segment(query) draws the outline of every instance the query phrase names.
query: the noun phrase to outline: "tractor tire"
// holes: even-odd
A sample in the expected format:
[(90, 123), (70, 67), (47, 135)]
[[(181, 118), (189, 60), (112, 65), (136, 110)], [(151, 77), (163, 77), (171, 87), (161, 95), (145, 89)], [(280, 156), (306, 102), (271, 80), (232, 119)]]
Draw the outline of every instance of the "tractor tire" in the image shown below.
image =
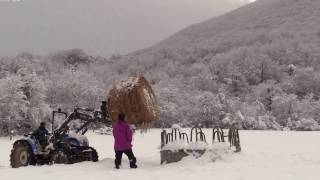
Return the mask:
[(52, 155), (52, 160), (50, 161), (54, 164), (71, 164), (71, 159), (68, 152), (66, 150), (62, 149), (58, 149), (54, 151)]
[(91, 157), (91, 161), (96, 162), (97, 162), (99, 158), (98, 155), (97, 151), (93, 148), (91, 147), (92, 152)]
[(12, 168), (18, 168), (23, 166), (34, 165), (34, 156), (31, 148), (27, 142), (22, 141), (18, 141), (14, 143), (13, 148), (11, 151), (10, 158), (10, 163)]

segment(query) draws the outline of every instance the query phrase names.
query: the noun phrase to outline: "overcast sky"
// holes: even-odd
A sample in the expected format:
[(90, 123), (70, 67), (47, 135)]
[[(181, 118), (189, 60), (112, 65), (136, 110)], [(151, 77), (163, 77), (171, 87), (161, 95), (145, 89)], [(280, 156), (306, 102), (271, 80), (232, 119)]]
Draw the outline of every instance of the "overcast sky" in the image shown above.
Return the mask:
[(49, 0), (16, 0), (13, 2), (10, 0), (0, 0), (0, 56), (7, 55), (13, 55), (20, 52), (29, 52), (41, 55), (58, 50), (74, 48), (80, 48), (84, 50), (89, 54), (96, 55), (108, 56), (114, 53), (119, 53), (123, 54), (147, 47), (152, 45), (180, 30), (192, 24), (200, 22), (215, 16), (219, 15), (248, 3), (251, 0)]

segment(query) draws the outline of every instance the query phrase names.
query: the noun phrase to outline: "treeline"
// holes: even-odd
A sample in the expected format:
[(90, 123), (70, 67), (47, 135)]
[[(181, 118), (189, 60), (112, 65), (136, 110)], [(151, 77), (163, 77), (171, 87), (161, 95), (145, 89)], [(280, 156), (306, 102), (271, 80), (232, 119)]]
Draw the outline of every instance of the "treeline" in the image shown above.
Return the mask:
[[(218, 42), (213, 46), (202, 45), (194, 48), (190, 47), (181, 49), (164, 48), (160, 49), (154, 48), (144, 50), (125, 57), (118, 64), (122, 64), (130, 60), (131, 64), (127, 69), (134, 73), (139, 72), (148, 74), (148, 78), (155, 83), (157, 93), (160, 99), (162, 114), (160, 123), (164, 126), (169, 126), (173, 122), (188, 126), (194, 125), (211, 126), (217, 125), (222, 126), (237, 123), (242, 129), (270, 129), (319, 130), (320, 94), (320, 80), (319, 63), (320, 55), (319, 51), (320, 47), (315, 40), (306, 42), (299, 41), (299, 36), (288, 40), (285, 35), (275, 40), (269, 39), (265, 36), (257, 36), (255, 42), (233, 45), (231, 41), (229, 45), (223, 46), (225, 42)], [(226, 101), (218, 101), (220, 93), (224, 95)]]
[(40, 121), (49, 121), (52, 109), (60, 108), (70, 111), (75, 107), (99, 108), (100, 101), (105, 100), (107, 93), (114, 81), (135, 75), (143, 74), (151, 83), (158, 97), (161, 110), (160, 120), (154, 125), (158, 127), (168, 127), (176, 123), (186, 126), (200, 125), (204, 127), (221, 126), (229, 126), (235, 123), (244, 129), (269, 129), (318, 130), (320, 119), (319, 115), (320, 105), (320, 73), (316, 70), (319, 65), (318, 60), (320, 56), (318, 52), (296, 46), (293, 52), (282, 46), (260, 45), (236, 48), (226, 53), (219, 53), (206, 49), (195, 49), (188, 51), (162, 49), (157, 51), (137, 52), (127, 56), (115, 55), (109, 58), (91, 56), (78, 49), (55, 52), (46, 56), (37, 56), (26, 52), (13, 57), (1, 57), (0, 62), (0, 121), (1, 135), (6, 135), (11, 128), (21, 134), (37, 126)]
[(29, 131), (38, 126), (41, 121), (49, 121), (51, 117), (51, 111), (61, 108), (70, 112), (75, 107), (82, 107), (97, 108), (100, 101), (105, 99), (106, 88), (109, 79), (99, 78), (100, 74), (107, 74), (108, 71), (99, 72), (90, 68), (98, 66), (99, 63), (108, 64), (109, 62), (103, 58), (90, 56), (78, 49), (57, 52), (44, 57), (36, 56), (29, 53), (24, 53), (20, 54), (15, 57), (2, 57), (0, 60), (0, 125), (1, 131), (0, 135), (6, 135), (9, 131), (14, 130), (18, 135)]

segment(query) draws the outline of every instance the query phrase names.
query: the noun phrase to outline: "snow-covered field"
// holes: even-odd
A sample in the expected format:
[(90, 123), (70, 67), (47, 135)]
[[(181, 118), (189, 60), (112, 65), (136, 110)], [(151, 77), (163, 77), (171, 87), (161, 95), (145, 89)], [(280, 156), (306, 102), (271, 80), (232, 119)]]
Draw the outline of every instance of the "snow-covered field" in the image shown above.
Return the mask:
[[(34, 166), (15, 169), (9, 168), (9, 154), (13, 142), (6, 138), (0, 138), (0, 180), (49, 180), (53, 179), (66, 180), (115, 179), (120, 180), (125, 179), (154, 180), (158, 179), (173, 180), (194, 180), (199, 179), (203, 180), (207, 179), (230, 180), (315, 180), (320, 178), (320, 132), (288, 132), (284, 131), (280, 132), (268, 131), (241, 131), (240, 135), (242, 150), (241, 154), (234, 154), (226, 155), (214, 162), (213, 163), (207, 154), (198, 159), (188, 157), (177, 163), (162, 165), (159, 164), (160, 158), (158, 147), (160, 143), (160, 129), (152, 129), (147, 133), (141, 134), (137, 132), (134, 137), (134, 151), (138, 159), (138, 169), (132, 169), (128, 168), (128, 160), (124, 157), (122, 168), (119, 170), (114, 169), (113, 162), (113, 140), (112, 136), (91, 134), (88, 135), (91, 145), (98, 150), (100, 157), (99, 163), (87, 162), (70, 165)], [(206, 131), (207, 139), (211, 136), (211, 131)]]

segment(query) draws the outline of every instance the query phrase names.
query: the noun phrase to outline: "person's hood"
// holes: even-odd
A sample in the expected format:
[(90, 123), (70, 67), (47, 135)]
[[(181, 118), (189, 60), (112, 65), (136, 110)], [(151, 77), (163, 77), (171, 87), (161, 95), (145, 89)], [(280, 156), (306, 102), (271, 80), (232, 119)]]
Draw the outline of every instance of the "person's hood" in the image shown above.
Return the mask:
[(128, 123), (125, 121), (121, 121), (119, 120), (115, 123), (122, 126), (124, 126)]

